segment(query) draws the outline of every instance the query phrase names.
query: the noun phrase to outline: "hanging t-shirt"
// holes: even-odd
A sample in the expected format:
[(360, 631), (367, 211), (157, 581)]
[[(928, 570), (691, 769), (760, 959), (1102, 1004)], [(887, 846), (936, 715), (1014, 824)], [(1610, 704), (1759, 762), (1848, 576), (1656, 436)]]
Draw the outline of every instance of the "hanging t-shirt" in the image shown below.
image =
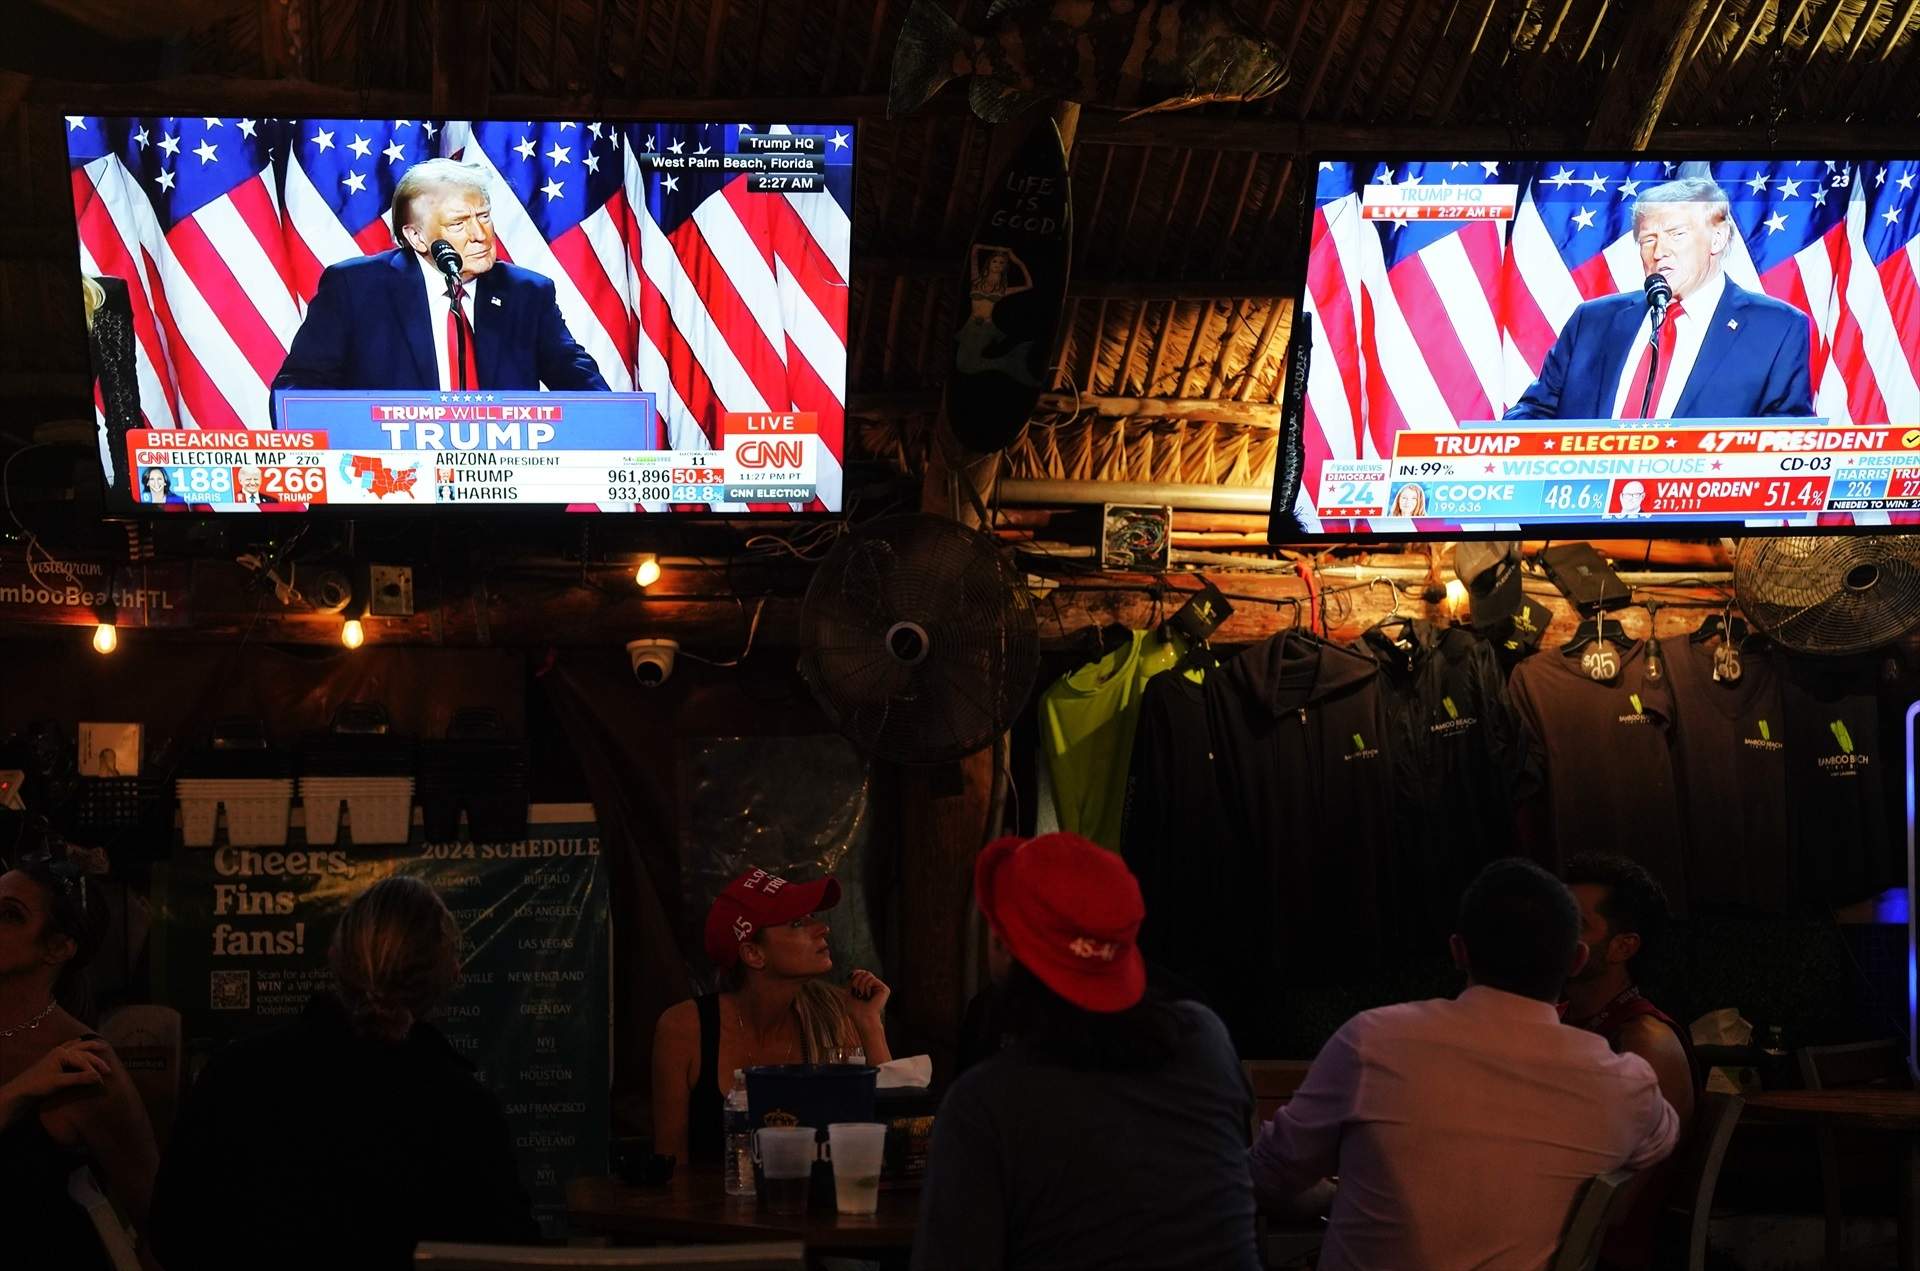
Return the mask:
[(1529, 852), (1556, 873), (1570, 856), (1586, 850), (1622, 854), (1643, 864), (1660, 882), (1676, 915), (1687, 913), (1684, 834), (1668, 737), (1674, 712), (1667, 676), (1654, 683), (1647, 682), (1644, 641), (1619, 652), (1620, 670), (1611, 681), (1594, 681), (1582, 670), (1581, 659), (1550, 649), (1519, 664), (1509, 683), (1510, 696), (1530, 739), (1531, 761), (1544, 775), (1542, 831)]
[(1397, 892), (1404, 902), (1400, 922), (1413, 951), (1444, 956), (1463, 888), (1487, 862), (1513, 854), (1513, 800), (1523, 781), (1527, 752), (1495, 652), (1487, 641), (1461, 628), (1440, 629), (1424, 620), (1368, 631), (1358, 646), (1377, 663), (1389, 724), (1389, 749), (1397, 795), (1392, 860)]
[[(1179, 661), (1173, 645), (1155, 635), (1135, 630), (1128, 642), (1102, 658), (1061, 677), (1043, 692), (1039, 711), (1040, 747), (1046, 758), (1053, 808), (1060, 829), (1080, 834), (1112, 851), (1120, 849), (1128, 766), (1146, 683), (1154, 675)], [(1193, 670), (1184, 673), (1197, 680), (1201, 673)]]
[(1787, 732), (1786, 769), (1796, 867), (1811, 898), (1835, 906), (1853, 903), (1905, 883), (1904, 844), (1896, 840), (1882, 786), (1901, 777), (1889, 768), (1905, 759), (1885, 751), (1872, 666), (1855, 660), (1791, 658), (1786, 660), (1782, 691)]
[(1795, 870), (1788, 818), (1786, 737), (1777, 658), (1769, 651), (1751, 646), (1740, 651), (1740, 678), (1714, 682), (1714, 648), (1680, 634), (1662, 641), (1665, 671), (1670, 676), (1675, 715), (1672, 743), (1687, 835), (1687, 878), (1692, 904), (1777, 914), (1796, 908)]

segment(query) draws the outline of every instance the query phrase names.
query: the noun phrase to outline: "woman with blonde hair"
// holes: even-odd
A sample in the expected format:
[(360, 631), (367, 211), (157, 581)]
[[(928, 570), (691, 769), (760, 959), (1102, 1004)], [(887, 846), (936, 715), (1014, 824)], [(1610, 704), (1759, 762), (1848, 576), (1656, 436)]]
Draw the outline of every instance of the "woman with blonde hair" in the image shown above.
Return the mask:
[(460, 972), (460, 930), (433, 888), (416, 879), (392, 876), (359, 896), (344, 913), (329, 950), (338, 990), (314, 994), (299, 1022), (229, 1047), (213, 1059), (193, 1089), (164, 1158), (155, 1191), (154, 1244), (166, 1265), (227, 1271), (253, 1267), (407, 1269), (418, 1240), (525, 1244), (539, 1239), (499, 1103), (427, 1017), (452, 989)]
[(833, 969), (827, 926), (818, 915), (838, 904), (842, 889), (832, 877), (799, 884), (755, 868), (730, 882), (708, 911), (702, 940), (709, 957), (721, 972), (721, 991), (672, 1006), (660, 1016), (654, 1040), (652, 1074), (655, 1151), (695, 1165), (721, 1164), (724, 1143), (723, 1104), (735, 1070), (764, 1065), (827, 1063), (858, 1050), (874, 1066), (891, 1059), (882, 1016), (891, 989), (869, 971), (855, 969), (845, 990), (822, 979)]

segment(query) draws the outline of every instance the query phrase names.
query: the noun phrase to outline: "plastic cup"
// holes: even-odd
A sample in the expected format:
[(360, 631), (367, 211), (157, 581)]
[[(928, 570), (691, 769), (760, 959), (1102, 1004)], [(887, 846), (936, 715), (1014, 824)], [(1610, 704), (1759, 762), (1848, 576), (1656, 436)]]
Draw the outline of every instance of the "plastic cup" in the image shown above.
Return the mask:
[(817, 1155), (816, 1132), (813, 1127), (763, 1127), (753, 1133), (753, 1160), (761, 1172), (760, 1198), (768, 1212), (780, 1214), (806, 1213), (813, 1163)]
[(885, 1123), (835, 1123), (828, 1126), (829, 1154), (832, 1164), (837, 1212), (851, 1215), (876, 1213), (887, 1129)]

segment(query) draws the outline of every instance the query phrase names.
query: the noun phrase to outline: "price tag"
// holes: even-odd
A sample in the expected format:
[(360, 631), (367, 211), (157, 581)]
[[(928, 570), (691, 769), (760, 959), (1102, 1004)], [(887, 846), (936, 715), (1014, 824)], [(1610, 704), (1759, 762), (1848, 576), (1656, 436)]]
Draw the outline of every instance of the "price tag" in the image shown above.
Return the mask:
[(1593, 680), (1599, 682), (1609, 682), (1618, 675), (1620, 668), (1618, 652), (1611, 644), (1597, 639), (1582, 655), (1581, 662), (1583, 671)]

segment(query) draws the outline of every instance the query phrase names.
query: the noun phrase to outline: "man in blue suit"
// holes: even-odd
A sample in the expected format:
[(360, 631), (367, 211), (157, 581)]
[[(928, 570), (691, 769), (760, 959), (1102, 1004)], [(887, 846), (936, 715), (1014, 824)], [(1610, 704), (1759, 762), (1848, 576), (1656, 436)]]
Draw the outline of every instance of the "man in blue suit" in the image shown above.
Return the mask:
[[(344, 261), (327, 268), (272, 387), (415, 390), (494, 389), (609, 390), (591, 356), (574, 340), (557, 305), (554, 282), (539, 274), (498, 260), (486, 178), (477, 169), (450, 159), (432, 159), (413, 166), (395, 187), (393, 220), (404, 245), (391, 251)], [(449, 295), (448, 278), (435, 264), (429, 248), (443, 238), (460, 254), (462, 271), (457, 297)]]
[(1746, 418), (1810, 416), (1813, 412), (1809, 367), (1811, 324), (1806, 314), (1784, 302), (1740, 288), (1724, 276), (1725, 255), (1733, 236), (1728, 197), (1711, 179), (1683, 178), (1648, 189), (1633, 206), (1633, 225), (1644, 272), (1664, 274), (1675, 297), (1660, 335), (1658, 369), (1650, 371), (1649, 345), (1650, 313), (1644, 295), (1635, 291), (1579, 304), (1562, 328), (1536, 380), (1504, 417), (1508, 419), (1640, 419), (1650, 377), (1653, 385), (1647, 418)]

